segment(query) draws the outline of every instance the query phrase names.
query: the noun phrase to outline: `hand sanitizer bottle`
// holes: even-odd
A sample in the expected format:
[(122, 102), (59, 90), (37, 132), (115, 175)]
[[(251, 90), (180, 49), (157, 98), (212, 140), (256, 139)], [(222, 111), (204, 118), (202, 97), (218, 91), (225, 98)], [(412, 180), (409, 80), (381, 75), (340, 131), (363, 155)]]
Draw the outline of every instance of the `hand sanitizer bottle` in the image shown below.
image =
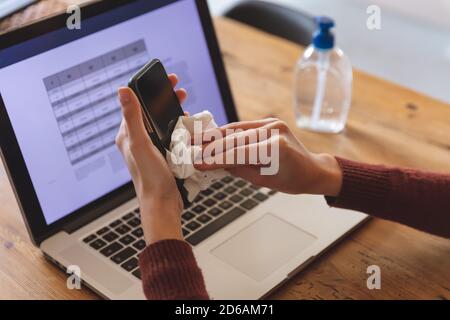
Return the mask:
[(327, 17), (317, 17), (316, 20), (318, 28), (313, 36), (313, 42), (306, 50), (296, 66), (295, 83), (294, 91), (295, 93), (294, 102), (297, 120), (297, 125), (302, 128), (320, 132), (337, 133), (344, 129), (347, 119), (351, 101), (352, 83), (352, 69), (350, 61), (340, 48), (335, 47), (334, 40), (334, 35), (330, 29), (334, 27), (334, 21)]

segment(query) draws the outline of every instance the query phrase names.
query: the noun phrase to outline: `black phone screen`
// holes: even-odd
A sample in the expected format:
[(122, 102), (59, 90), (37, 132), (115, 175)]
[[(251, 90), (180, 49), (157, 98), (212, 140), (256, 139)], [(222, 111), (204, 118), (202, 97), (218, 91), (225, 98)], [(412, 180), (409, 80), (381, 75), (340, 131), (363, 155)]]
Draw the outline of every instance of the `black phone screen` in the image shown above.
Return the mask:
[(172, 133), (178, 119), (178, 118), (184, 114), (177, 97), (167, 76), (167, 74), (163, 66), (160, 62), (156, 62), (138, 79), (137, 84), (140, 96), (144, 105), (144, 108), (162, 145), (165, 149), (169, 148)]

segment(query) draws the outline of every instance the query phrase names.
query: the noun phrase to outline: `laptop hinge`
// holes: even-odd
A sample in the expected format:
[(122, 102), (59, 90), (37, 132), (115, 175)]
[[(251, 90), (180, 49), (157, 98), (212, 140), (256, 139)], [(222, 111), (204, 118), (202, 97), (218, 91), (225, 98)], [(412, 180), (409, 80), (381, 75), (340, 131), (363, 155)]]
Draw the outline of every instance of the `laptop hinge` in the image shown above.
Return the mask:
[(130, 192), (123, 192), (122, 194), (118, 195), (106, 203), (101, 205), (94, 209), (90, 210), (90, 212), (74, 220), (69, 222), (61, 228), (63, 230), (70, 234), (76, 231), (91, 222), (109, 212), (115, 209), (126, 202), (130, 200), (135, 196), (134, 191), (130, 190)]

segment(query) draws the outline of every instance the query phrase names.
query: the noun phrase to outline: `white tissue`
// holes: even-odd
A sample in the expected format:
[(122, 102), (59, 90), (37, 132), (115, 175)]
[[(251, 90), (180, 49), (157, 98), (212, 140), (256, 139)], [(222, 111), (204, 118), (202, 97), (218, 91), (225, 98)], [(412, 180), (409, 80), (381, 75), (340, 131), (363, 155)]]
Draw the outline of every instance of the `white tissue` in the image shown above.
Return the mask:
[(188, 194), (188, 199), (191, 203), (200, 191), (207, 189), (215, 180), (220, 179), (227, 175), (225, 170), (200, 171), (194, 168), (194, 160), (201, 155), (201, 146), (191, 145), (191, 139), (194, 135), (194, 122), (197, 121), (201, 122), (202, 131), (207, 129), (218, 128), (211, 113), (207, 110), (189, 117), (183, 116), (179, 117), (171, 137), (170, 149), (166, 153), (166, 159), (171, 170), (176, 178), (184, 179), (184, 186)]

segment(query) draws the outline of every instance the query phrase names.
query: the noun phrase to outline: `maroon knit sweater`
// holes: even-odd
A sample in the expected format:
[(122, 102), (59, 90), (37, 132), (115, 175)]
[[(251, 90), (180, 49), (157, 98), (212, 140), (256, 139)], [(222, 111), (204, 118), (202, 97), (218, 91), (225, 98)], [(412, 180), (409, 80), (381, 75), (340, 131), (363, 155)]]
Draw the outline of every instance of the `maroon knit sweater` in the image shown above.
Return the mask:
[[(363, 164), (343, 159), (337, 158), (343, 172), (343, 184), (339, 197), (325, 197), (330, 206), (356, 210), (384, 219), (395, 221), (437, 235), (450, 238), (450, 175), (428, 173), (410, 169), (391, 168), (380, 166)], [(150, 245), (140, 254), (140, 264), (144, 293), (148, 299), (209, 299), (202, 275), (189, 244), (179, 240), (165, 240)]]

